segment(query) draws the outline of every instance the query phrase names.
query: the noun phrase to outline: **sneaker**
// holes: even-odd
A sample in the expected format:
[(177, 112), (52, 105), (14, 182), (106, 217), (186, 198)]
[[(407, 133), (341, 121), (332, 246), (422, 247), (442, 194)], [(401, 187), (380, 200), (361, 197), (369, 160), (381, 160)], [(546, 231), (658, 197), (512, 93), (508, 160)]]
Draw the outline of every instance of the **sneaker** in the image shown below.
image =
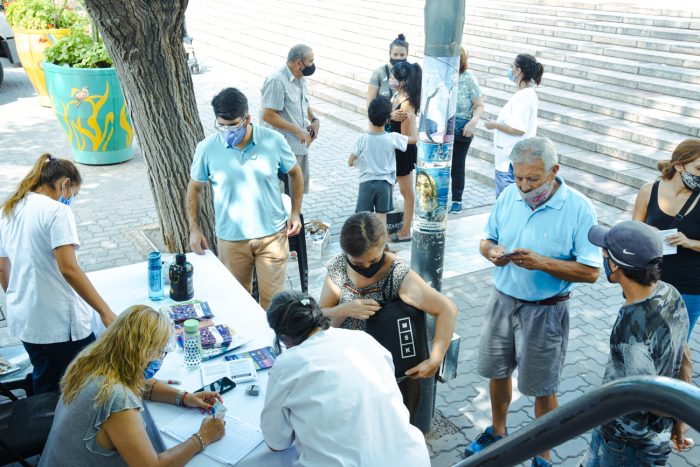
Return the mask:
[(552, 463), (549, 461), (539, 456), (537, 456), (532, 459), (531, 467), (552, 467)]
[(449, 213), (461, 213), (462, 211), (462, 203), (457, 201), (452, 201), (449, 211)]
[(486, 430), (479, 435), (464, 451), (464, 457), (468, 457), (473, 455), (479, 452), (492, 444), (497, 441), (504, 437), (498, 435), (494, 435), (492, 426), (488, 426)]

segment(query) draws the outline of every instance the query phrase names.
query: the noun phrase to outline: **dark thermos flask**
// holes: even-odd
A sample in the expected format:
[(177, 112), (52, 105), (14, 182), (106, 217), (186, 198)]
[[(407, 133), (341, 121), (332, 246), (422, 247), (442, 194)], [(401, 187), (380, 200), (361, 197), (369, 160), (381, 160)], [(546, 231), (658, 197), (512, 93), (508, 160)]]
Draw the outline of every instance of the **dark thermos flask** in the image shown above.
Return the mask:
[(194, 295), (193, 282), (193, 268), (192, 264), (188, 262), (185, 254), (180, 253), (175, 256), (175, 262), (170, 265), (169, 273), (170, 283), (170, 298), (176, 301), (184, 301), (192, 299)]

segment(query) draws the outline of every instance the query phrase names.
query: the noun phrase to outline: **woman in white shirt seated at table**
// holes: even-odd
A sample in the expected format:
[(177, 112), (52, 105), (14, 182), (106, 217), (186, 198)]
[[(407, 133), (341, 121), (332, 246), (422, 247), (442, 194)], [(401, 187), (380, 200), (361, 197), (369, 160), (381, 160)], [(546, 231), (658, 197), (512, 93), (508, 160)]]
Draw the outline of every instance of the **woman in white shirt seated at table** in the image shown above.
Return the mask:
[(391, 354), (367, 333), (330, 327), (330, 319), (324, 316), (316, 302), (308, 295), (294, 291), (284, 291), (274, 296), (268, 311), (268, 323), (275, 332), (277, 351), (282, 345), (287, 349), (280, 354), (270, 372), (265, 403), (261, 416), (261, 427), (265, 441), (272, 450), (285, 450), (295, 443), (298, 454), (294, 465), (331, 467), (349, 465), (388, 466), (400, 464), (404, 467), (430, 466), (429, 454), (422, 433), (409, 423), (409, 415), (394, 377), (394, 368)]
[(199, 431), (183, 442), (159, 454), (155, 450), (148, 437), (141, 414), (144, 399), (207, 410), (221, 396), (215, 392), (190, 393), (178, 390), (152, 378), (161, 365), (164, 354), (163, 350), (170, 338), (171, 326), (167, 317), (147, 306), (137, 305), (125, 310), (97, 341), (82, 351), (69, 366), (61, 382), (61, 395), (49, 437), (38, 466), (54, 467), (111, 466), (182, 466), (209, 444), (222, 438), (224, 434), (224, 421), (210, 417), (203, 420)]

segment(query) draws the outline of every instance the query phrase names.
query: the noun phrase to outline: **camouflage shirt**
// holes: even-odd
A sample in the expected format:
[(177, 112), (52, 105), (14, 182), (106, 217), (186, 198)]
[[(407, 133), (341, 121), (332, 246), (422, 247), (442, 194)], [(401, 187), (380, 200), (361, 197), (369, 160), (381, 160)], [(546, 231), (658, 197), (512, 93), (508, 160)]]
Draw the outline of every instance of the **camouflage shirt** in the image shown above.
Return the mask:
[[(678, 377), (688, 332), (689, 322), (686, 307), (678, 291), (672, 286), (659, 280), (653, 293), (642, 301), (623, 306), (612, 329), (610, 339), (610, 352), (603, 383), (630, 376), (664, 376), (672, 378)], [(602, 426), (602, 431), (605, 436), (633, 446), (659, 446), (669, 443), (673, 422), (671, 418), (658, 416), (648, 412), (637, 412), (618, 418)]]

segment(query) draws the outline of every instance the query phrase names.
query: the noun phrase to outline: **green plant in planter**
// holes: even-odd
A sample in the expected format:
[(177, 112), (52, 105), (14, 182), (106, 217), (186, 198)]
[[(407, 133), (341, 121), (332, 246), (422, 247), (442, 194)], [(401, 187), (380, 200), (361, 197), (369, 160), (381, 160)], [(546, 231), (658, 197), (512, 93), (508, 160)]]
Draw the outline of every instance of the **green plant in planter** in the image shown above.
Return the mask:
[(12, 28), (18, 28), (30, 30), (53, 29), (69, 29), (75, 27), (79, 27), (84, 28), (87, 24), (86, 18), (70, 6), (67, 0), (65, 0), (60, 4), (55, 3), (54, 0), (11, 0), (5, 4), (5, 13), (7, 21)]
[(62, 38), (55, 43), (44, 50), (44, 54), (47, 62), (62, 66), (68, 66), (76, 68), (108, 68), (112, 67), (112, 61), (101, 38), (95, 38), (81, 30), (73, 29), (69, 35)]

